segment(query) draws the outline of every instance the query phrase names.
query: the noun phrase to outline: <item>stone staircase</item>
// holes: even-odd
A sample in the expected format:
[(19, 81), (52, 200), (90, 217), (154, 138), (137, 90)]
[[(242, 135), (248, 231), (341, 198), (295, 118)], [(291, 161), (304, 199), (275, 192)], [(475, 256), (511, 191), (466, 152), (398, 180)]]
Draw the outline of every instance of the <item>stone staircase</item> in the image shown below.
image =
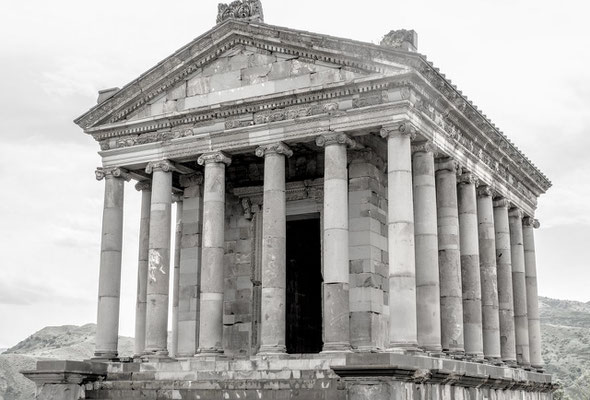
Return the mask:
[(277, 357), (253, 357), (249, 359), (198, 358), (167, 362), (145, 362), (113, 363), (109, 365), (106, 379), (86, 384), (85, 398), (97, 400), (152, 399), (226, 400), (230, 399), (249, 400), (313, 399), (322, 400), (343, 400), (347, 398), (345, 384), (333, 371), (330, 366), (345, 365), (345, 357), (334, 356), (327, 359), (325, 354), (320, 358), (315, 355), (289, 355)]

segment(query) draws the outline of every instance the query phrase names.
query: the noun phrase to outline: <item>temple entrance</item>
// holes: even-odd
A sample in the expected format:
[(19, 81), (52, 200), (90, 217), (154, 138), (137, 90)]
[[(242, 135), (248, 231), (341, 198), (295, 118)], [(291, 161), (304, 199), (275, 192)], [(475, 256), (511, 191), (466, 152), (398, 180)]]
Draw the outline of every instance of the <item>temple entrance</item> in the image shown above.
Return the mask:
[(287, 244), (286, 254), (287, 258), (286, 319), (286, 345), (288, 353), (319, 353), (322, 349), (322, 294), (320, 222), (318, 213), (311, 214), (292, 216), (287, 222)]

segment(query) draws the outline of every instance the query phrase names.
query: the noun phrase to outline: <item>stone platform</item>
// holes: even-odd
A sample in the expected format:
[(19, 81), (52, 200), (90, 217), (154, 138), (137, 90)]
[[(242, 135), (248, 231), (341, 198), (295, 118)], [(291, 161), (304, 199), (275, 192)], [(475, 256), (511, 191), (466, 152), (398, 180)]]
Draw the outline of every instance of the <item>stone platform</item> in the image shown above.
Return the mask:
[[(549, 400), (554, 387), (550, 375), (519, 369), (433, 357), (384, 353), (350, 353), (346, 354), (323, 354), (272, 356), (256, 356), (242, 359), (206, 358), (195, 358), (165, 362), (112, 362), (107, 365), (94, 363), (56, 364), (40, 366), (47, 369), (44, 379), (43, 368), (38, 367), (33, 376), (25, 373), (37, 382), (39, 390), (54, 394), (67, 383), (69, 392), (76, 395), (66, 398), (105, 399), (245, 399), (343, 399), (412, 400), (416, 399), (445, 400), (457, 399), (468, 400)], [(47, 377), (66, 377), (68, 367), (76, 367), (77, 381), (52, 382)], [(93, 376), (85, 378), (80, 371), (86, 371)]]

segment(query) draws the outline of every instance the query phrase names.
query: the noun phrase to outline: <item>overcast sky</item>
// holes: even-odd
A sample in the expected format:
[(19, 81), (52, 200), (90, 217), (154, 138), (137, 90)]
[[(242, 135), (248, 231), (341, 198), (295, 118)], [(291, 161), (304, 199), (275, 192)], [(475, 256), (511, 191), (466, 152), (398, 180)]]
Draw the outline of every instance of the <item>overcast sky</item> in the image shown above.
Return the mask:
[[(97, 144), (71, 121), (95, 104), (98, 90), (125, 84), (216, 24), (217, 0), (129, 1), (30, 0), (0, 3), (0, 73), (0, 347), (10, 347), (43, 326), (95, 322), (103, 191), (104, 183), (95, 181), (94, 170), (100, 163)], [(590, 186), (590, 27), (583, 1), (453, 0), (408, 1), (370, 0), (359, 2), (303, 0), (295, 1), (263, 0), (266, 23), (376, 43), (391, 29), (415, 29), (419, 36), (419, 50), (440, 69), (553, 181), (553, 187), (540, 198), (537, 214), (542, 226), (536, 233), (540, 295), (589, 302)], [(126, 188), (124, 250), (120, 333), (133, 336), (140, 196), (130, 183)]]

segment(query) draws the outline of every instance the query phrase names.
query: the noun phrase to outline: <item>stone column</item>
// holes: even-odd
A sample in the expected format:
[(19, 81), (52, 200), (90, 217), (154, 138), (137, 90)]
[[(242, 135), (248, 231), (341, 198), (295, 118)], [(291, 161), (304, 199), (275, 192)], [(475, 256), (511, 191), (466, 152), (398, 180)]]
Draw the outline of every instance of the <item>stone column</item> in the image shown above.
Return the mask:
[(534, 233), (534, 229), (540, 226), (539, 221), (531, 217), (525, 217), (523, 220), (523, 240), (525, 259), (525, 273), (526, 283), (527, 305), (530, 358), (531, 365), (534, 369), (543, 370), (544, 365), (541, 353), (541, 337), (540, 320), (538, 302), (538, 295), (536, 265)]
[(264, 158), (264, 171), (262, 245), (262, 257), (261, 270), (262, 286), (260, 346), (258, 353), (263, 354), (286, 353), (286, 208), (285, 185), (285, 158), (291, 156), (292, 152), (284, 143), (278, 143), (262, 146), (256, 149), (256, 155)]
[(146, 321), (146, 343), (145, 354), (163, 357), (168, 357), (167, 340), (170, 273), (171, 208), (172, 193), (172, 165), (167, 159), (148, 163), (145, 171), (149, 174), (153, 174), (152, 181), (152, 190), (149, 235), (148, 273)]
[(510, 238), (508, 208), (509, 202), (505, 199), (501, 198), (493, 201), (494, 211), (494, 221), (496, 248), (496, 257), (498, 288), (500, 333), (501, 351), (502, 362), (510, 366), (516, 366), (515, 330), (514, 321), (512, 281), (512, 268)]
[(488, 186), (484, 185), (477, 188), (477, 204), (479, 243), (480, 267), (482, 299), (483, 349), (485, 359), (495, 363), (501, 363), (500, 327), (497, 282), (496, 249), (493, 210), (492, 189)]
[(174, 201), (177, 206), (176, 213), (175, 236), (174, 269), (173, 279), (172, 322), (171, 356), (176, 358), (178, 351), (178, 330), (179, 298), (180, 274), (181, 239), (182, 235), (183, 200), (182, 195), (174, 195)]
[(129, 179), (125, 170), (118, 168), (97, 168), (96, 173), (97, 180), (105, 179), (105, 188), (101, 243), (101, 249), (99, 279), (98, 302), (96, 341), (94, 356), (101, 359), (113, 359), (118, 357), (118, 338), (119, 316), (121, 273), (123, 217), (124, 189), (124, 182)]
[(411, 141), (415, 136), (415, 129), (410, 123), (403, 123), (396, 127), (382, 128), (381, 136), (387, 139), (388, 158), (387, 163), (388, 187), (388, 247), (389, 269), (389, 309), (390, 313), (389, 328), (389, 350), (394, 351), (417, 351), (416, 281), (412, 184)]
[(477, 360), (483, 358), (482, 308), (479, 256), (478, 229), (476, 191), (477, 178), (470, 173), (463, 172), (458, 181), (458, 199), (460, 238), (461, 268), (463, 300), (463, 311), (465, 352), (467, 357)]
[(522, 212), (517, 208), (511, 208), (509, 212), (509, 219), (511, 250), (514, 312), (515, 327), (516, 335), (515, 339), (516, 343), (516, 353), (517, 363), (524, 368), (530, 367), (529, 339), (527, 309), (527, 301), (524, 250), (523, 243), (522, 216)]
[(325, 147), (324, 182), (323, 244), (323, 318), (323, 351), (350, 351), (350, 313), (349, 290), (349, 257), (348, 190), (347, 146), (354, 147), (356, 143), (343, 133), (332, 133), (316, 138), (316, 144), (321, 147)]
[(438, 241), (438, 248), (441, 303), (441, 341), (443, 351), (453, 355), (460, 355), (464, 353), (463, 310), (459, 228), (457, 189), (457, 176), (458, 166), (455, 161), (449, 158), (437, 159), (436, 184)]
[(203, 204), (202, 192), (203, 176), (201, 172), (190, 175), (181, 175), (180, 184), (184, 188), (182, 216), (182, 233), (180, 257), (180, 267), (178, 333), (178, 352), (177, 357), (192, 357), (196, 354), (198, 347), (198, 341), (200, 298), (201, 250)]
[(147, 291), (148, 267), (149, 239), (150, 207), (151, 209), (151, 181), (145, 181), (137, 182), (135, 189), (142, 192), (141, 209), (139, 236), (138, 266), (137, 289), (136, 310), (135, 331), (134, 352), (135, 356), (140, 356), (144, 353), (145, 347), (146, 315)]
[(225, 210), (225, 167), (230, 164), (231, 160), (224, 152), (215, 152), (201, 155), (198, 160), (199, 164), (205, 167), (204, 180), (203, 207), (202, 269), (201, 280), (200, 313), (205, 318), (200, 318), (199, 327), (199, 346), (198, 353), (202, 355), (223, 353), (223, 300), (224, 264), (223, 260), (224, 252)]
[(415, 239), (417, 318), (417, 331), (418, 345), (424, 350), (430, 352), (438, 352), (442, 350), (441, 341), (440, 288), (439, 277), (436, 192), (435, 184), (434, 147), (430, 142), (423, 142), (413, 146), (413, 188)]

